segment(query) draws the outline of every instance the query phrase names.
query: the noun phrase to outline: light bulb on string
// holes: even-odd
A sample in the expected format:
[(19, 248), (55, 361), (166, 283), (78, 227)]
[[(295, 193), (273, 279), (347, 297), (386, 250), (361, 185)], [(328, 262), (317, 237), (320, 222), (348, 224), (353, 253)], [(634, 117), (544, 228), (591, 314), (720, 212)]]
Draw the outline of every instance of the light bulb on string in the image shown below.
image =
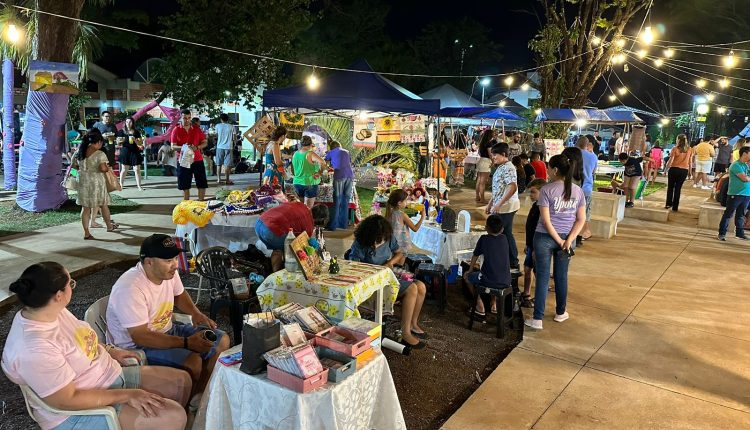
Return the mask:
[(313, 67), (313, 71), (307, 79), (307, 87), (311, 90), (316, 90), (319, 88), (320, 84), (319, 80), (315, 74), (315, 70)]
[(617, 48), (624, 48), (624, 47), (626, 43), (625, 39), (619, 38), (615, 40), (614, 43)]
[(657, 67), (657, 68), (662, 66), (664, 62), (661, 58), (656, 58), (653, 62), (654, 66)]
[(724, 114), (726, 112), (726, 108), (722, 106), (718, 106), (720, 107), (717, 107), (717, 112), (720, 114)]
[(673, 49), (669, 48), (663, 51), (663, 54), (665, 58), (671, 58), (674, 56), (675, 52)]
[(711, 93), (710, 93), (706, 95), (706, 99), (710, 102), (711, 102), (715, 100), (715, 94)]
[(652, 43), (654, 40), (654, 35), (650, 26), (646, 26), (648, 27), (645, 27), (641, 35), (641, 40), (644, 44), (648, 45)]
[(501, 107), (505, 107), (507, 103), (506, 102), (505, 100), (501, 100), (499, 103), (500, 108)]
[(662, 125), (666, 125), (670, 123), (670, 119), (668, 118), (661, 118), (660, 122), (661, 122)]
[(525, 91), (529, 90), (530, 87), (528, 83), (527, 84), (526, 82), (522, 84), (520, 88), (521, 88), (521, 90)]
[(701, 115), (704, 115), (708, 113), (710, 109), (708, 104), (699, 104), (696, 108), (696, 112)]
[(707, 83), (705, 79), (699, 79), (695, 81), (695, 83), (696, 87), (700, 88), (704, 88), (705, 87)]
[(719, 83), (720, 88), (725, 89), (729, 87), (731, 82), (726, 78), (724, 78), (720, 80)]
[(733, 51), (730, 51), (729, 55), (725, 56), (722, 60), (724, 67), (729, 68), (734, 68), (737, 64), (737, 59), (735, 56)]
[(504, 84), (509, 87), (513, 84), (514, 80), (514, 78), (513, 76), (509, 76), (504, 79)]
[(625, 86), (618, 88), (618, 93), (622, 96), (624, 96), (628, 91), (627, 87), (623, 87)]
[(18, 29), (15, 24), (9, 24), (7, 28), (6, 35), (7, 39), (12, 43), (14, 44), (18, 42), (19, 41), (21, 37), (21, 33)]
[(598, 46), (601, 42), (601, 38), (597, 36), (593, 36), (591, 40), (591, 44), (594, 46)]
[(638, 58), (640, 59), (644, 59), (647, 55), (647, 50), (643, 49), (640, 49), (637, 53)]
[(538, 108), (536, 109), (534, 110), (536, 111), (534, 111), (536, 115), (540, 115), (542, 113), (542, 109)]
[(613, 94), (612, 94), (608, 96), (609, 100), (612, 102), (616, 101), (617, 99), (617, 97)]

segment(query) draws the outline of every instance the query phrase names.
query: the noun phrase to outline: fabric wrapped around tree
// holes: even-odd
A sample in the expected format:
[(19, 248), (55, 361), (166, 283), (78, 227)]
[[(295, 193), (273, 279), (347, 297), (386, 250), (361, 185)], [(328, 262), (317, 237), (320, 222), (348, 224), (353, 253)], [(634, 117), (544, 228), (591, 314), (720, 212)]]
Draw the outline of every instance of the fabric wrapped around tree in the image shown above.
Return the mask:
[(63, 129), (68, 107), (69, 95), (34, 91), (28, 91), (26, 117), (19, 163), (18, 188), (16, 202), (24, 211), (37, 212), (58, 208), (69, 198), (63, 186), (62, 154), (64, 143)]

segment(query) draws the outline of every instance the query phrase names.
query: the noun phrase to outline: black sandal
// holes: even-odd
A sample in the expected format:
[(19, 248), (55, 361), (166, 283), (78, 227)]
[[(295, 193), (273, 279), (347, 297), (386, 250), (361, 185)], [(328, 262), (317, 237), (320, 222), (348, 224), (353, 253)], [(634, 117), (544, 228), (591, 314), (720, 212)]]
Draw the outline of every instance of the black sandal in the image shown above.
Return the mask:
[(532, 308), (534, 307), (534, 303), (529, 294), (523, 294), (521, 297), (521, 302), (520, 306), (526, 308)]

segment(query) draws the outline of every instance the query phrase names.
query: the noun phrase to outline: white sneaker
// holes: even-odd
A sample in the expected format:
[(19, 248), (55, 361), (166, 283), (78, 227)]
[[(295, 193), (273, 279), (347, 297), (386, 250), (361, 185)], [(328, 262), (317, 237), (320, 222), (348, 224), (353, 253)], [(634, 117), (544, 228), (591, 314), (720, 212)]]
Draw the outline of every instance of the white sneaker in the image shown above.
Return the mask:
[(710, 190), (713, 188), (710, 186), (702, 186), (701, 188), (704, 190)]
[(569, 319), (569, 314), (566, 312), (564, 312), (564, 313), (560, 315), (556, 315), (554, 318), (554, 321), (559, 322), (563, 322)]
[(541, 330), (543, 329), (543, 325), (542, 320), (530, 319), (525, 320), (524, 324), (529, 327), (535, 330)]

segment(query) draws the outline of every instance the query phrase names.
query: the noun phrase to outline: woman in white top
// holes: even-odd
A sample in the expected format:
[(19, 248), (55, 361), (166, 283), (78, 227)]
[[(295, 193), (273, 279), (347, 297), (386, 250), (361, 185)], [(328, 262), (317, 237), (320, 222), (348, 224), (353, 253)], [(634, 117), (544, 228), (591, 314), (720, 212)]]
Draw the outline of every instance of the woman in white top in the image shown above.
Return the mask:
[(480, 158), (477, 164), (477, 179), (475, 192), (476, 192), (475, 202), (482, 204), (486, 204), (485, 197), (485, 191), (488, 180), (491, 167), (491, 160), (490, 149), (492, 145), (493, 131), (488, 128), (481, 133), (479, 141), (478, 150)]
[[(88, 324), (77, 319), (66, 307), (70, 302), (76, 283), (62, 265), (54, 262), (41, 262), (28, 267), (10, 287), (25, 307), (15, 315), (2, 355), (2, 369), (11, 381), (17, 384), (27, 385), (48, 405), (58, 409), (70, 411), (83, 410), (112, 406), (117, 410), (122, 429), (153, 429), (162, 430), (183, 429), (186, 422), (185, 406), (192, 387), (190, 377), (185, 371), (165, 367), (147, 366), (120, 367), (127, 359), (138, 357), (133, 352), (99, 344), (97, 336)], [(43, 430), (99, 429), (106, 428), (106, 421), (102, 415), (83, 416), (65, 416), (48, 412), (32, 404), (35, 419)]]
[(503, 233), (506, 237), (509, 244), (511, 268), (518, 268), (518, 252), (512, 229), (514, 216), (520, 207), (520, 201), (518, 197), (518, 189), (516, 168), (508, 158), (509, 145), (503, 142), (494, 145), (491, 149), (494, 164), (498, 165), (492, 179), (492, 197), (485, 210), (486, 214), (499, 214), (503, 222)]

